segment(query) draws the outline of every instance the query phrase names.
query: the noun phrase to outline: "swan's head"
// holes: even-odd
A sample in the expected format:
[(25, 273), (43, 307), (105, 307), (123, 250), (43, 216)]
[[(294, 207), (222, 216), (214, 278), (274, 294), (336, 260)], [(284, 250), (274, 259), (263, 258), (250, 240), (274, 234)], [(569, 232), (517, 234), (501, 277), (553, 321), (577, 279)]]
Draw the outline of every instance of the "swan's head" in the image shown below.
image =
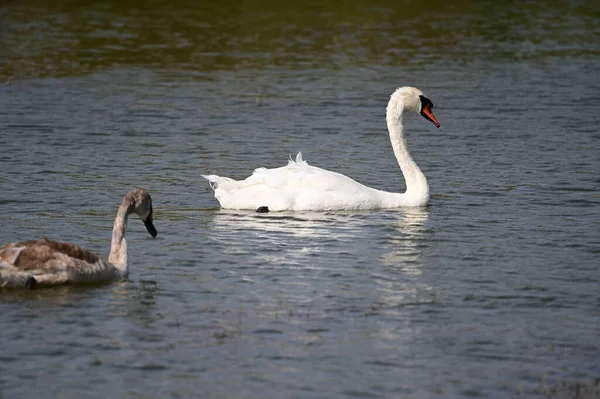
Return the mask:
[(421, 114), (426, 119), (433, 123), (436, 127), (440, 128), (440, 124), (437, 120), (432, 111), (433, 105), (432, 101), (420, 90), (414, 87), (406, 86), (397, 89), (392, 95), (387, 108), (388, 117), (392, 117), (399, 118), (404, 111), (410, 111)]
[(152, 237), (156, 237), (157, 231), (154, 226), (152, 216), (153, 211), (152, 206), (152, 200), (149, 193), (143, 189), (139, 188), (131, 191), (125, 196), (123, 202), (127, 205), (128, 213), (136, 213), (142, 220), (148, 232)]

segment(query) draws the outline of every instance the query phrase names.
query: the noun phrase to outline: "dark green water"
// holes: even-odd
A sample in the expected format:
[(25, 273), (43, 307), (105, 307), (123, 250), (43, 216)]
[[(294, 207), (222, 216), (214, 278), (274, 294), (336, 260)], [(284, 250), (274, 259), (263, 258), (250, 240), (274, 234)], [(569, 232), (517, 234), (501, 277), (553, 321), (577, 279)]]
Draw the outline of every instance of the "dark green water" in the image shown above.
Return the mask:
[[(223, 2), (191, 5), (186, 2), (7, 1), (0, 6), (0, 243), (48, 236), (108, 254), (113, 217), (123, 194), (136, 185), (152, 192), (158, 238), (148, 238), (141, 223), (131, 218), (129, 232), (130, 281), (93, 287), (65, 287), (28, 292), (0, 291), (0, 397), (279, 398), (547, 398), (573, 398), (575, 390), (599, 398), (600, 343), (600, 235), (600, 82), (597, 76), (600, 54), (600, 6), (593, 2), (370, 2)], [(432, 197), (429, 208), (349, 213), (258, 214), (222, 211), (201, 174), (214, 173), (243, 179), (256, 167), (282, 167), (288, 156), (302, 150), (309, 163), (342, 173), (372, 187), (399, 192), (405, 188), (385, 130), (384, 109), (392, 91), (402, 85), (415, 85), (429, 94), (443, 128), (437, 130), (417, 116), (407, 121), (408, 145), (430, 182)]]

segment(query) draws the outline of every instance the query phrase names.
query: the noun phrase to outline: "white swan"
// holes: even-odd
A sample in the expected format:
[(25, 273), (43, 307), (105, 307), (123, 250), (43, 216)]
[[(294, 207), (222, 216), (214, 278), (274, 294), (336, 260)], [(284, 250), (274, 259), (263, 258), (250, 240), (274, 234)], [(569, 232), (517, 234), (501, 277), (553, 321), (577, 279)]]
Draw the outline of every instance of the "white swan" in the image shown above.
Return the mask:
[(227, 209), (248, 209), (260, 212), (293, 210), (298, 211), (313, 210), (317, 211), (340, 210), (357, 210), (391, 208), (407, 206), (425, 206), (429, 199), (429, 187), (426, 178), (411, 156), (407, 148), (403, 130), (403, 116), (405, 111), (412, 111), (420, 114), (439, 128), (439, 123), (432, 112), (433, 103), (419, 89), (412, 87), (400, 87), (392, 94), (386, 110), (386, 121), (393, 150), (405, 179), (407, 188), (405, 193), (395, 193), (369, 188), (344, 175), (308, 165), (302, 158), (301, 152), (297, 155), (296, 161), (290, 160), (287, 166), (271, 169), (257, 168), (250, 177), (240, 181), (215, 175), (201, 175), (209, 181), (222, 208)]
[(50, 240), (32, 240), (8, 244), (0, 247), (0, 287), (22, 287), (31, 289), (39, 285), (55, 285), (69, 283), (78, 283), (95, 282), (122, 279), (128, 275), (128, 264), (127, 245), (125, 237), (128, 216), (132, 213), (138, 214), (144, 223), (147, 230), (152, 237), (158, 235), (152, 220), (152, 201), (150, 195), (144, 190), (139, 188), (128, 192), (118, 210), (113, 229), (111, 248), (107, 262), (101, 259), (97, 255), (74, 244)]

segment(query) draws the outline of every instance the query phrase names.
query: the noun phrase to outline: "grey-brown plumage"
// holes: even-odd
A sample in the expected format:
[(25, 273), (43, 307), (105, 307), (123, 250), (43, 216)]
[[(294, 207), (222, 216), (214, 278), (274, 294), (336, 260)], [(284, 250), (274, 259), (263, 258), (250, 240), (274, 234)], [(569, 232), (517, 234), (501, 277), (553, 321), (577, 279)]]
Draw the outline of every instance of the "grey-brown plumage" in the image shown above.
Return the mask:
[(56, 259), (57, 254), (62, 254), (74, 259), (80, 260), (89, 263), (94, 263), (100, 260), (97, 255), (74, 244), (50, 240), (46, 238), (43, 240), (29, 240), (18, 243), (7, 244), (0, 249), (0, 261), (8, 262), (21, 270), (34, 270), (43, 267), (52, 260)]
[(155, 237), (157, 233), (152, 221), (152, 201), (150, 195), (144, 190), (138, 188), (127, 193), (118, 211), (114, 222), (110, 254), (107, 262), (94, 253), (89, 251), (74, 244), (46, 239), (40, 240), (29, 240), (21, 242), (8, 244), (0, 247), (0, 287), (15, 287), (32, 288), (38, 285), (54, 285), (68, 283), (75, 283), (94, 282), (119, 279), (126, 277), (128, 273), (127, 244), (125, 238), (126, 227), (129, 214), (134, 213), (139, 215), (150, 234)]

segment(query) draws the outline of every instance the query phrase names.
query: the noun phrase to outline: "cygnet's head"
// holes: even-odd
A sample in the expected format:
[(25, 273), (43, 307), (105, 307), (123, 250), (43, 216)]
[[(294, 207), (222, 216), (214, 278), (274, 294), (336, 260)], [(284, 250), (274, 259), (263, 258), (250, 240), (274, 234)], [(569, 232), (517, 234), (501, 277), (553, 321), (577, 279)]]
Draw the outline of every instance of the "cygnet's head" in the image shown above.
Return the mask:
[(152, 237), (156, 237), (157, 231), (153, 224), (152, 213), (153, 213), (152, 204), (152, 200), (149, 193), (143, 189), (137, 188), (129, 192), (128, 192), (124, 199), (124, 203), (127, 203), (129, 212), (136, 213), (142, 220), (148, 232)]
[(438, 129), (440, 125), (432, 111), (433, 105), (432, 101), (420, 90), (414, 87), (406, 86), (397, 89), (391, 96), (387, 109), (388, 117), (393, 116), (399, 117), (404, 111), (410, 111), (421, 114), (426, 119), (433, 123)]

